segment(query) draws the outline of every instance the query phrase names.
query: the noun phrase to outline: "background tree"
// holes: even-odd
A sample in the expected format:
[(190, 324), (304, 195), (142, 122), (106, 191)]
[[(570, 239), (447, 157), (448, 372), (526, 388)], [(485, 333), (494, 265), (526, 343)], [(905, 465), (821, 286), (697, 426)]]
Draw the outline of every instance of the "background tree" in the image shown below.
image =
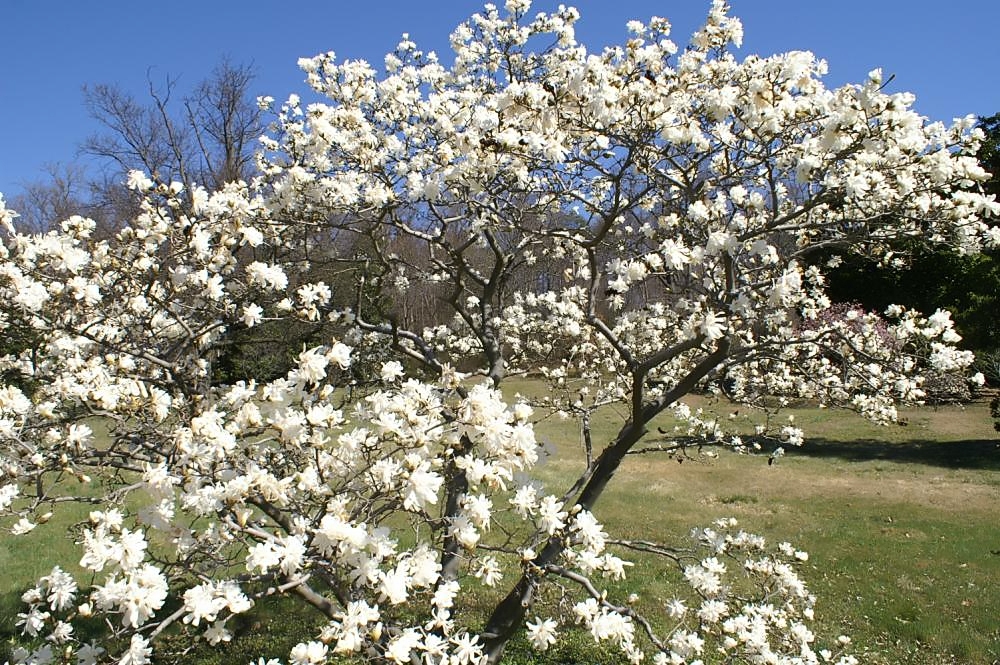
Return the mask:
[(38, 231), (45, 231), (53, 221), (66, 219), (73, 215), (78, 214), (94, 217), (100, 215), (88, 199), (89, 182), (84, 167), (76, 163), (67, 165), (52, 164), (46, 167), (46, 178), (26, 184), (23, 192), (11, 200), (11, 206), (19, 211), (19, 223), (23, 228)]
[(984, 167), (993, 176), (982, 185), (985, 192), (1000, 197), (1000, 113), (987, 117), (979, 117), (978, 126), (984, 133), (984, 138), (976, 155)]
[[(81, 151), (104, 161), (107, 169), (93, 186), (93, 206), (117, 211), (122, 220), (138, 215), (137, 198), (126, 186), (127, 173), (136, 169), (153, 175), (160, 183), (180, 182), (183, 192), (192, 192), (194, 184), (218, 191), (229, 183), (250, 182), (257, 174), (255, 155), (264, 131), (263, 111), (253, 94), (254, 72), (251, 64), (235, 64), (225, 59), (188, 94), (179, 99), (180, 80), (168, 76), (159, 88), (150, 77), (147, 100), (140, 99), (112, 85), (100, 84), (85, 89), (85, 101), (92, 115), (107, 131), (87, 138)], [(322, 326), (286, 323), (278, 327), (267, 321), (260, 326), (231, 331), (218, 346), (212, 363), (215, 382), (254, 378), (264, 380), (283, 375), (293, 366), (295, 356), (316, 337)]]
[[(828, 271), (830, 297), (840, 302), (856, 302), (871, 310), (882, 311), (891, 304), (896, 303), (927, 312), (945, 308), (953, 314), (957, 329), (963, 338), (962, 346), (987, 356), (995, 355), (1000, 349), (1000, 322), (995, 314), (1000, 308), (1000, 253), (990, 249), (974, 255), (963, 254), (946, 245), (932, 245), (917, 242), (896, 248), (896, 255), (887, 259), (861, 255), (839, 258), (839, 266)], [(1000, 138), (1000, 115), (979, 119), (977, 126), (985, 134), (976, 154), (981, 163), (993, 176), (980, 185), (983, 191), (995, 197), (1000, 191), (1000, 154), (997, 149)], [(992, 383), (1000, 380), (1000, 376), (985, 363), (983, 367)], [(829, 258), (829, 252), (821, 254), (823, 261)]]
[[(81, 528), (82, 566), (94, 575), (88, 587), (58, 567), (27, 592), (21, 623), (30, 646), (16, 660), (40, 660), (54, 651), (97, 659), (96, 647), (76, 643), (70, 621), (107, 617), (106, 659), (145, 664), (156, 639), (170, 626), (218, 644), (230, 638), (227, 622), (266, 594), (292, 594), (326, 618), (320, 634), (293, 647), (291, 663), (321, 663), (331, 652), (385, 662), (495, 663), (520, 631), (541, 651), (574, 622), (636, 661), (685, 662), (720, 648), (729, 660), (819, 659), (808, 623), (814, 601), (794, 572), (795, 550), (765, 553), (762, 539), (719, 525), (698, 533), (699, 549), (609, 537), (593, 512), (626, 455), (642, 449), (653, 419), (669, 410), (680, 424), (655, 446), (668, 453), (723, 445), (738, 450), (802, 443), (803, 431), (768, 420), (751, 440), (723, 414), (692, 409), (683, 400), (694, 391), (711, 391), (756, 408), (792, 396), (853, 409), (878, 422), (894, 420), (896, 403), (921, 399), (924, 370), (962, 371), (973, 358), (957, 348), (950, 318), (896, 307), (884, 318), (832, 310), (822, 270), (805, 263), (815, 247), (881, 255), (926, 233), (971, 253), (995, 239), (981, 219), (998, 205), (967, 188), (987, 177), (973, 156), (972, 120), (925, 126), (906, 95), (887, 95), (878, 71), (860, 84), (827, 91), (820, 79), (825, 67), (808, 52), (736, 60), (742, 27), (718, 1), (686, 50), (677, 50), (663, 19), (631, 23), (628, 43), (591, 55), (574, 41), (575, 9), (531, 16), (527, 2), (511, 0), (503, 13), (491, 5), (452, 33), (455, 62), (448, 68), (405, 38), (380, 74), (366, 63), (321, 56), (301, 62), (322, 105), (290, 98), (279, 110), (259, 179), (210, 192), (132, 171), (127, 181), (141, 201), (133, 223), (109, 240), (96, 238), (93, 221), (74, 216), (46, 235), (19, 236), (5, 208), (0, 307), (29, 320), (39, 338), (33, 354), (7, 355), (0, 368), (21, 367), (39, 382), (31, 394), (7, 385), (0, 392), (0, 499), (18, 534), (42, 527), (44, 511), (69, 501), (95, 502), (94, 492), (72, 490), (100, 478), (99, 508)], [(233, 332), (267, 323), (279, 326), (332, 324), (338, 336), (301, 351), (285, 377), (211, 385), (213, 363)], [(605, 584), (624, 575), (630, 549), (659, 556), (686, 581), (692, 612), (675, 611), (668, 622), (644, 616)], [(532, 421), (556, 414), (575, 417), (587, 465), (564, 488), (542, 489), (527, 475), (540, 456)], [(431, 283), (447, 306), (423, 330), (385, 307), (394, 293)], [(508, 377), (529, 372), (548, 382), (544, 399), (506, 403), (499, 390)], [(613, 434), (599, 439), (589, 421), (595, 409), (609, 403), (620, 416)], [(502, 589), (484, 622), (472, 608), (485, 586)], [(326, 275), (353, 283), (351, 307), (340, 307)], [(98, 416), (109, 431), (108, 445), (96, 445), (90, 424)]]
[(84, 88), (84, 101), (92, 116), (106, 131), (87, 137), (80, 147), (82, 155), (98, 158), (98, 170), (83, 162), (47, 166), (45, 177), (27, 184), (23, 193), (11, 200), (11, 206), (19, 211), (21, 227), (40, 230), (76, 214), (96, 220), (99, 233), (112, 234), (139, 212), (136, 196), (124, 185), (129, 172), (135, 169), (156, 175), (165, 182), (177, 181), (220, 189), (228, 182), (251, 180), (257, 173), (254, 157), (264, 130), (263, 113), (253, 95), (254, 71), (251, 64), (236, 64), (224, 59), (214, 68), (209, 77), (197, 83), (181, 100), (174, 99), (180, 88), (180, 79), (168, 77), (160, 88), (149, 78), (148, 99), (139, 98), (111, 84), (98, 84)]
[(160, 87), (149, 77), (148, 101), (143, 101), (113, 85), (99, 84), (84, 89), (85, 102), (91, 114), (106, 130), (87, 139), (82, 146), (83, 153), (105, 159), (112, 167), (111, 171), (122, 181), (129, 171), (136, 169), (155, 175), (164, 182), (177, 181), (189, 187), (194, 184), (219, 189), (227, 183), (241, 180), (248, 181), (255, 173), (254, 154), (264, 129), (260, 110), (251, 89), (254, 80), (253, 65), (235, 64), (223, 59), (208, 78), (198, 83), (190, 94), (179, 100), (174, 99), (178, 86), (178, 79), (167, 77)]

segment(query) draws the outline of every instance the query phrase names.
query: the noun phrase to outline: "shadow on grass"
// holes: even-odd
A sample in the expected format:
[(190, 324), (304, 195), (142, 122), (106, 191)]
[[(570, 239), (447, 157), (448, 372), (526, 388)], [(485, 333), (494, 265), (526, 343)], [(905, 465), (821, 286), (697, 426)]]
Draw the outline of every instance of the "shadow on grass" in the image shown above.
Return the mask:
[[(326, 622), (314, 609), (287, 596), (266, 596), (257, 600), (254, 612), (234, 616), (226, 623), (234, 636), (232, 642), (215, 647), (198, 638), (204, 628), (189, 628), (178, 621), (157, 641), (155, 662), (159, 665), (229, 665), (233, 663), (256, 663), (259, 658), (285, 658), (297, 643), (312, 638)], [(27, 611), (18, 591), (0, 593), (0, 665), (12, 657), (13, 651), (18, 646), (37, 648), (40, 641), (22, 637), (21, 627), (16, 626), (17, 613)], [(106, 642), (109, 633), (99, 616), (89, 620), (74, 620), (74, 637), (84, 642), (95, 642), (111, 649)], [(179, 599), (173, 595), (158, 616), (168, 616), (179, 607)], [(120, 649), (124, 646), (119, 644), (115, 648)]]
[(862, 439), (851, 441), (843, 441), (818, 438), (810, 438), (800, 447), (786, 447), (786, 455), (819, 458), (836, 458), (853, 462), (881, 461), (917, 464), (959, 469), (1000, 470), (1000, 440), (995, 439), (977, 440), (965, 440), (945, 442), (916, 439), (895, 444), (872, 439)]
[(20, 634), (20, 629), (16, 629), (17, 614), (24, 611), (24, 603), (20, 600), (20, 591), (11, 591), (0, 594), (0, 662), (4, 662), (6, 658), (10, 658), (10, 644), (16, 636)]
[[(32, 647), (32, 640), (23, 636), (21, 627), (16, 624), (19, 620), (18, 614), (26, 612), (28, 607), (21, 599), (23, 589), (8, 591), (0, 594), (0, 663), (5, 663), (12, 658), (14, 650), (17, 646)], [(82, 620), (78, 618), (74, 623), (73, 637), (83, 642), (100, 641), (107, 635), (106, 629), (99, 617), (88, 620)]]

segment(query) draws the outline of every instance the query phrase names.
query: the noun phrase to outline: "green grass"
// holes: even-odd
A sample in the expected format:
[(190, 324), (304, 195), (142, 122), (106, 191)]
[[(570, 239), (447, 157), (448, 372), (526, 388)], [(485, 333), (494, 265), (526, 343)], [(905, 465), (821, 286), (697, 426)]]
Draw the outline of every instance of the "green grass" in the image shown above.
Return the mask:
[[(806, 432), (807, 443), (769, 466), (766, 457), (722, 452), (717, 459), (692, 458), (682, 462), (651, 454), (628, 457), (595, 511), (611, 532), (671, 543), (681, 541), (690, 529), (720, 517), (736, 516), (744, 529), (766, 536), (773, 542), (788, 540), (811, 553), (803, 577), (818, 596), (818, 632), (832, 639), (843, 632), (853, 637), (855, 651), (873, 663), (994, 663), (1000, 661), (1000, 596), (997, 592), (1000, 568), (1000, 446), (985, 403), (971, 405), (906, 409), (901, 414), (907, 425), (876, 426), (850, 413), (807, 407), (783, 410)], [(554, 489), (560, 476), (580, 470), (578, 434), (566, 424), (550, 419), (539, 426), (540, 437), (555, 445), (557, 452), (540, 473)], [(671, 594), (658, 570), (635, 566), (627, 587), (667, 599)], [(595, 424), (595, 444), (611, 437), (618, 424), (611, 416)], [(694, 398), (691, 405), (718, 409), (722, 418), (735, 408), (703, 398)], [(524, 384), (520, 391), (530, 393), (532, 385)], [(670, 417), (659, 423), (669, 429)]]
[[(84, 569), (77, 565), (83, 553), (67, 531), (70, 525), (85, 520), (94, 506), (83, 504), (61, 504), (50, 524), (40, 525), (28, 534), (16, 537), (8, 535), (0, 537), (0, 623), (0, 656), (3, 656), (2, 643), (15, 633), (16, 614), (25, 608), (19, 596), (41, 576), (48, 574), (56, 563), (79, 580), (87, 579)], [(15, 519), (0, 519), (0, 532), (6, 533)], [(96, 488), (89, 486), (83, 489), (83, 493), (92, 494), (96, 492)]]
[[(807, 433), (807, 444), (768, 466), (766, 455), (748, 456), (722, 452), (716, 460), (693, 458), (680, 463), (661, 455), (635, 455), (626, 459), (595, 512), (612, 534), (678, 543), (692, 529), (719, 517), (735, 516), (745, 529), (777, 541), (788, 540), (811, 554), (802, 574), (818, 597), (816, 633), (830, 640), (843, 632), (852, 636), (854, 652), (871, 664), (988, 664), (1000, 660), (1000, 524), (1000, 450), (984, 403), (965, 407), (922, 408), (904, 411), (908, 426), (877, 427), (845, 412), (805, 408), (787, 410)], [(22, 539), (0, 539), (0, 641), (11, 637), (21, 590), (56, 561), (77, 561), (79, 551), (59, 528), (45, 528)], [(318, 619), (291, 601), (276, 601), (238, 631), (244, 634), (226, 653), (203, 646), (185, 656), (185, 662), (210, 663), (249, 662), (249, 655), (283, 655), (294, 642), (314, 636)], [(574, 422), (551, 419), (539, 424), (538, 433), (556, 452), (537, 472), (553, 490), (560, 490), (568, 477), (582, 469), (579, 435)], [(644, 607), (653, 608), (672, 596), (676, 578), (655, 567), (637, 565), (621, 588), (622, 597), (635, 591)], [(546, 659), (550, 662), (620, 662), (610, 653), (595, 649), (587, 635), (573, 635)], [(619, 425), (610, 411), (595, 420), (595, 445), (608, 440)], [(521, 641), (512, 644), (509, 660), (518, 664), (538, 661)], [(528, 381), (514, 387), (524, 392), (538, 389)], [(697, 399), (698, 406), (713, 407), (711, 400)], [(718, 404), (724, 416), (729, 406)]]

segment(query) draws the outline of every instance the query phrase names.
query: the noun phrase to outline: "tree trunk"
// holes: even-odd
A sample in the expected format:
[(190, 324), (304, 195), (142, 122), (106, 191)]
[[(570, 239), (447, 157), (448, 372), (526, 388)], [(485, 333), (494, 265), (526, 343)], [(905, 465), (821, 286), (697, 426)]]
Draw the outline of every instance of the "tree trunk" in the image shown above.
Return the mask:
[[(539, 575), (536, 571), (557, 560), (564, 550), (564, 543), (558, 538), (552, 538), (531, 563), (533, 569), (524, 573), (505, 598), (498, 603), (488, 620), (481, 635), (484, 639), (486, 653), (491, 664), (499, 663), (506, 644), (521, 627), (533, 600), (534, 591), (539, 581)], [(637, 424), (629, 422), (624, 425), (613, 444), (598, 457), (593, 472), (574, 504), (590, 511), (617, 470), (629, 449), (645, 434), (645, 420)]]
[[(719, 366), (732, 349), (732, 341), (725, 337), (718, 344), (714, 351), (701, 360), (691, 371), (670, 390), (651, 403), (644, 404), (642, 383), (648, 370), (637, 371), (633, 378), (632, 419), (625, 423), (614, 441), (599, 456), (591, 476), (582, 489), (574, 504), (590, 512), (628, 452), (646, 434), (646, 425), (663, 410), (694, 389), (698, 382)], [(532, 567), (525, 572), (507, 595), (497, 604), (481, 634), (490, 665), (500, 662), (506, 644), (521, 627), (528, 610), (532, 606), (534, 591), (541, 578), (538, 572), (553, 562), (563, 553), (565, 546), (559, 538), (552, 538), (532, 562)]]

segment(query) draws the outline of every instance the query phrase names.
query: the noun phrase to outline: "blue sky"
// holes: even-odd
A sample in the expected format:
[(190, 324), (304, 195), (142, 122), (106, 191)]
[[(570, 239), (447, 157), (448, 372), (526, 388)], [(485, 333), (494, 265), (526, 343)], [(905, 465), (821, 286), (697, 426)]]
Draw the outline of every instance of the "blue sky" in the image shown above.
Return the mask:
[[(0, 63), (0, 191), (9, 197), (21, 191), (21, 184), (42, 178), (44, 164), (74, 161), (78, 144), (97, 129), (81, 102), (83, 84), (113, 83), (142, 95), (149, 70), (154, 80), (180, 76), (181, 90), (205, 78), (224, 55), (236, 63), (253, 62), (258, 73), (254, 92), (280, 98), (305, 89), (296, 59), (332, 50), (340, 57), (364, 58), (378, 64), (405, 31), (425, 50), (437, 50), (447, 63), (447, 36), (459, 22), (482, 7), (482, 3), (465, 0), (352, 0), (301, 0), (283, 5), (272, 0), (175, 0), (159, 3), (138, 3), (133, 0), (1, 0), (0, 23), (3, 27)], [(1000, 111), (1000, 41), (994, 35), (1000, 20), (1000, 3), (993, 0), (729, 0), (745, 26), (744, 53), (768, 54), (790, 50), (810, 50), (829, 61), (828, 86), (858, 81), (876, 66), (895, 76), (890, 89), (917, 94), (916, 110), (936, 121), (967, 114), (990, 115)], [(706, 13), (710, 0), (561, 0), (581, 9), (578, 38), (593, 50), (625, 39), (625, 22), (658, 14), (672, 20), (675, 41), (683, 45)], [(549, 10), (559, 3), (535, 1), (535, 10)]]

